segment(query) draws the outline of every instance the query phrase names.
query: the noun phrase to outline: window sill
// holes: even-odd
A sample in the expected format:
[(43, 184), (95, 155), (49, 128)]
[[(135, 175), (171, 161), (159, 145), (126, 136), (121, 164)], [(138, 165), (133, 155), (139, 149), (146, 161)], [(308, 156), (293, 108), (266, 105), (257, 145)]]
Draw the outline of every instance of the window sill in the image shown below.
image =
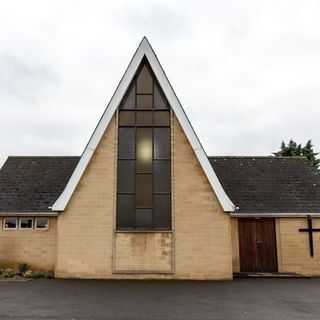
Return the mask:
[(145, 229), (147, 230), (140, 229), (138, 230), (134, 229), (130, 230), (129, 229), (127, 230), (116, 230), (113, 232), (118, 233), (173, 233), (173, 230), (149, 230)]

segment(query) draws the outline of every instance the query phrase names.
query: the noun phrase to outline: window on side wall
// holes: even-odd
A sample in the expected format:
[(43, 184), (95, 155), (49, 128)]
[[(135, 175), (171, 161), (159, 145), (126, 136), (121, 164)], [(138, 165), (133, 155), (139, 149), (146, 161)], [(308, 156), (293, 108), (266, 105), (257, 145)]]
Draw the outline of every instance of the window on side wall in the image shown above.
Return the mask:
[(17, 218), (4, 218), (3, 227), (6, 230), (16, 230), (17, 228)]
[(31, 218), (20, 218), (19, 223), (19, 228), (23, 230), (28, 230), (33, 229), (33, 219)]
[(36, 218), (35, 221), (35, 229), (40, 230), (47, 230), (49, 227), (49, 220), (48, 218), (44, 218), (40, 217), (42, 218)]

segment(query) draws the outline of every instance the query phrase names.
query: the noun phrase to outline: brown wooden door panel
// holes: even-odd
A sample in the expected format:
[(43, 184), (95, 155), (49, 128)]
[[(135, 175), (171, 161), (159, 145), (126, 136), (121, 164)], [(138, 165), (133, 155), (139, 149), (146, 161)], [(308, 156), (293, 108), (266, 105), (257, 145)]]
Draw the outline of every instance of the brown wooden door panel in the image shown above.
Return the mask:
[(239, 219), (239, 238), (240, 260), (240, 272), (277, 272), (277, 264), (276, 243), (274, 219), (267, 218), (269, 219)]
[(240, 272), (250, 272), (256, 265), (256, 257), (257, 255), (256, 250), (256, 246), (254, 245), (256, 237), (255, 230), (256, 232), (255, 224), (255, 220), (245, 220), (239, 219), (239, 239), (240, 261)]
[(276, 244), (274, 219), (261, 219), (256, 221), (257, 247), (257, 272), (276, 272), (277, 270)]

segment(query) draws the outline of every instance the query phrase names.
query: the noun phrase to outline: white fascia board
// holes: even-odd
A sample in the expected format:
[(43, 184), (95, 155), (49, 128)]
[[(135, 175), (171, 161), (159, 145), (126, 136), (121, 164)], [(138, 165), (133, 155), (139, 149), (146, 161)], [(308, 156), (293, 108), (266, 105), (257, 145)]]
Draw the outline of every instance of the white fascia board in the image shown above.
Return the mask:
[(161, 65), (147, 39), (145, 42), (146, 47), (145, 54), (162, 89), (181, 126), (189, 141), (201, 166), (207, 177), (209, 182), (217, 197), (224, 211), (228, 212), (232, 212), (235, 210), (235, 206), (225, 192), (213, 169), (203, 148), (185, 113), (183, 108), (161, 66)]
[(8, 159), (8, 156), (5, 156), (1, 157), (0, 155), (0, 171)]
[(182, 107), (153, 50), (147, 39), (144, 37), (140, 44), (108, 105), (86, 148), (79, 162), (61, 195), (54, 204), (52, 208), (53, 211), (62, 211), (64, 210), (83, 174), (96, 148), (119, 105), (139, 66), (145, 55), (165, 95), (169, 103), (188, 139), (203, 170), (222, 207), (225, 212), (231, 212), (235, 211), (235, 206), (225, 192), (212, 167), (203, 148), (190, 123)]
[(91, 159), (93, 154), (101, 139), (106, 129), (109, 124), (134, 76), (138, 67), (144, 56), (141, 43), (134, 55), (127, 69), (110, 101), (105, 110), (86, 147), (77, 165), (64, 190), (56, 201), (52, 207), (52, 211), (64, 211), (80, 180), (85, 170)]

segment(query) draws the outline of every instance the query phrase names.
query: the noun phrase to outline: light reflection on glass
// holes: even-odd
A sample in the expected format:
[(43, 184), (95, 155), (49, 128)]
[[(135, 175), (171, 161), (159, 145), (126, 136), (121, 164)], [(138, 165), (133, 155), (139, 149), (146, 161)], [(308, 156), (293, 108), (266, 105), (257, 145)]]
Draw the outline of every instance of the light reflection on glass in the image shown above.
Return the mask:
[(140, 172), (150, 172), (152, 168), (152, 130), (147, 128), (142, 128), (137, 130), (137, 148), (136, 153), (137, 167), (137, 171)]

